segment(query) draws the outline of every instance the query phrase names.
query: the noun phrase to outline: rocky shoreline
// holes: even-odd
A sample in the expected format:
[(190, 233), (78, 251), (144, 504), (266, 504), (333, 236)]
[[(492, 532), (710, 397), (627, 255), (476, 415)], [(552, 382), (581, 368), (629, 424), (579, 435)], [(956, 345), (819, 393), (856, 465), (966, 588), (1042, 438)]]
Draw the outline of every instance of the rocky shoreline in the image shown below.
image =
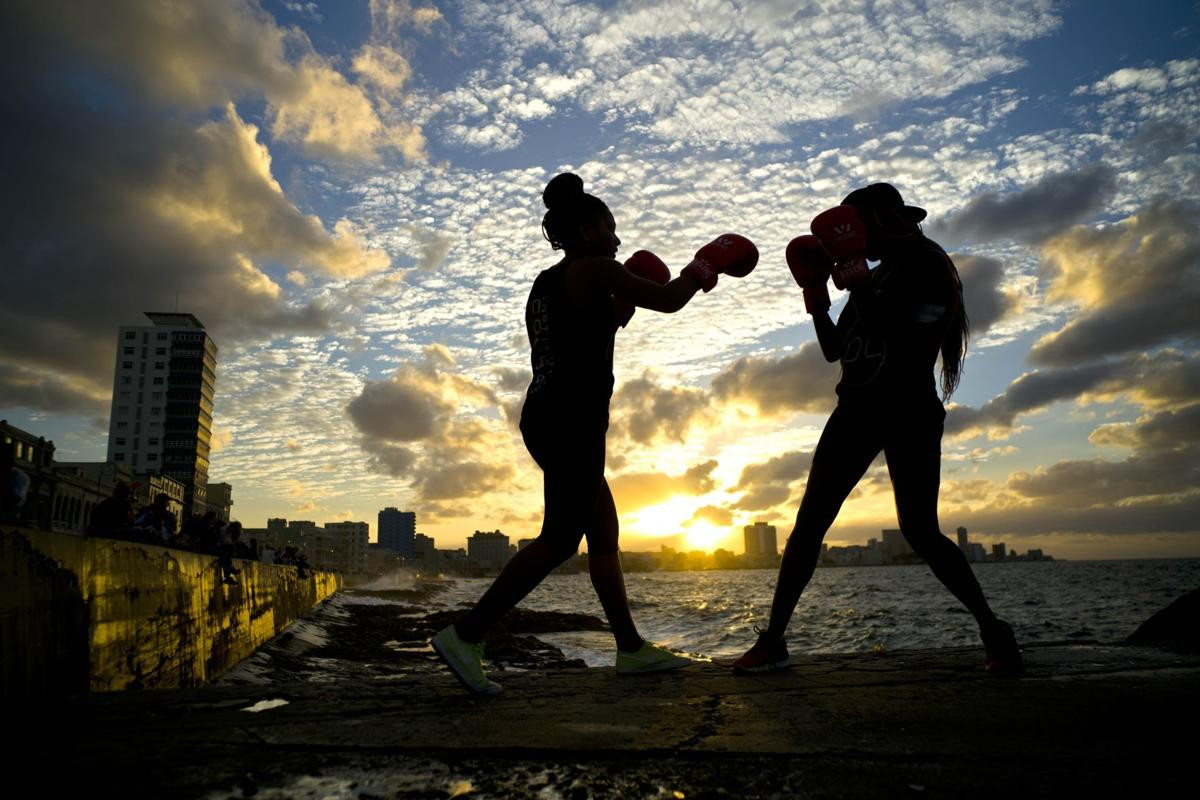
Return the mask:
[[(428, 601), (447, 588), (441, 581), (420, 581), (411, 589), (368, 590), (354, 589), (340, 593), (216, 682), (227, 686), (274, 685), (298, 682), (330, 682), (349, 679), (394, 679), (417, 675), (444, 674), (444, 669), (427, 643), (432, 635), (459, 615), (456, 610), (428, 610)], [(515, 608), (484, 638), (489, 667), (499, 673), (586, 668), (584, 661), (566, 657), (560, 649), (536, 637), (537, 634), (577, 631), (608, 632), (607, 622), (587, 614), (538, 611)]]

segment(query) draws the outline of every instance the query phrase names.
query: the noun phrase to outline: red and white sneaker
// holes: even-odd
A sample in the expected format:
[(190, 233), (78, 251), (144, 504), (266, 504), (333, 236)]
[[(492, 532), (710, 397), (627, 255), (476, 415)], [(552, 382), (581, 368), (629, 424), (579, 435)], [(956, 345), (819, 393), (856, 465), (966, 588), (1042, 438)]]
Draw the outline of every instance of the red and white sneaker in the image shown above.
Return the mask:
[(1023, 655), (1012, 627), (1000, 619), (980, 631), (985, 647), (985, 669), (990, 673), (1002, 675), (1020, 675), (1024, 672)]
[(767, 633), (759, 630), (756, 626), (755, 631), (759, 633), (758, 641), (742, 656), (733, 665), (733, 672), (741, 674), (762, 673), (787, 668), (790, 664), (790, 657), (785, 643), (782, 638), (768, 637)]

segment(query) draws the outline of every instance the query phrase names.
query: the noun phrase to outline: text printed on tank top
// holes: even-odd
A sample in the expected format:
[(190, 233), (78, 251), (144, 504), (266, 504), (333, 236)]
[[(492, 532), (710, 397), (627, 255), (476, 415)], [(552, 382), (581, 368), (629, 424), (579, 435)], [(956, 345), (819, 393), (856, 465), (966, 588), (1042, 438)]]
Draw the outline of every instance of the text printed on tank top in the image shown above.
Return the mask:
[(531, 338), (531, 349), (533, 353), (533, 367), (534, 375), (529, 390), (531, 394), (543, 389), (553, 371), (554, 363), (550, 342), (550, 297), (539, 297), (531, 300), (529, 327)]

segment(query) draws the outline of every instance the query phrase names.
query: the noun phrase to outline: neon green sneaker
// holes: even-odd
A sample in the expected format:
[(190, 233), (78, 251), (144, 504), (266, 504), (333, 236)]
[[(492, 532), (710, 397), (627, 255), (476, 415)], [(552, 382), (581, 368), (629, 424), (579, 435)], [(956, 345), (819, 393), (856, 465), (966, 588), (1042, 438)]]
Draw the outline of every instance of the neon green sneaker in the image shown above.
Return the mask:
[(448, 666), (457, 679), (469, 690), (481, 694), (496, 694), (502, 691), (502, 686), (488, 679), (482, 667), (483, 643), (474, 644), (463, 641), (451, 624), (434, 635), (431, 640), (431, 644), (435, 651)]
[(694, 663), (691, 659), (675, 654), (646, 640), (638, 650), (631, 652), (618, 650), (616, 660), (616, 671), (620, 674), (636, 674), (658, 672), (681, 668)]

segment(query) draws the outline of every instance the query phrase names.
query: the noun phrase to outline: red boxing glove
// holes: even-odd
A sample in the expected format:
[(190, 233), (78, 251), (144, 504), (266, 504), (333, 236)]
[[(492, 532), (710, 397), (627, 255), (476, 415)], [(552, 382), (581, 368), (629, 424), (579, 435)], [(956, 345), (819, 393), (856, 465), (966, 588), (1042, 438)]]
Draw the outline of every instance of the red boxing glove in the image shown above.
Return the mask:
[[(624, 266), (632, 273), (640, 277), (662, 285), (667, 283), (671, 280), (670, 270), (664, 262), (651, 252), (643, 250), (639, 250), (634, 253), (625, 261)], [(619, 297), (614, 296), (614, 312), (617, 323), (620, 327), (625, 327), (631, 319), (637, 307)]]
[(826, 285), (833, 267), (833, 262), (816, 237), (811, 235), (803, 235), (793, 239), (786, 248), (786, 261), (797, 284), (802, 287), (806, 310), (810, 315), (830, 309), (831, 304)]
[(748, 238), (735, 234), (724, 234), (698, 250), (694, 259), (680, 273), (694, 280), (705, 293), (715, 287), (718, 274), (723, 273), (740, 278), (749, 274), (757, 264), (758, 258), (757, 248)]
[(865, 284), (869, 279), (870, 273), (866, 263), (866, 228), (855, 207), (842, 205), (823, 212), (813, 219), (810, 228), (835, 263), (832, 273), (834, 284), (839, 289), (852, 289)]

